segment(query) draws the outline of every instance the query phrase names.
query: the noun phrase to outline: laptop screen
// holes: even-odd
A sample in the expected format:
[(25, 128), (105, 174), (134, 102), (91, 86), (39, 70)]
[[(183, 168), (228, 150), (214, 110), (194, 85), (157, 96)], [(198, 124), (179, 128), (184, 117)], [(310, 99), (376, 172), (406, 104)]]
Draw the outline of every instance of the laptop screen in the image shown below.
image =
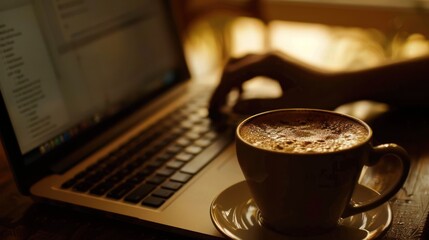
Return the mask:
[(161, 1), (143, 0), (87, 0), (69, 1), (47, 0), (2, 0), (0, 4), (0, 84), (1, 94), (10, 118), (21, 153), (41, 156), (51, 152), (91, 128), (100, 124), (140, 99), (152, 94), (165, 86), (174, 84), (177, 79), (175, 75), (180, 61), (176, 51), (175, 41)]

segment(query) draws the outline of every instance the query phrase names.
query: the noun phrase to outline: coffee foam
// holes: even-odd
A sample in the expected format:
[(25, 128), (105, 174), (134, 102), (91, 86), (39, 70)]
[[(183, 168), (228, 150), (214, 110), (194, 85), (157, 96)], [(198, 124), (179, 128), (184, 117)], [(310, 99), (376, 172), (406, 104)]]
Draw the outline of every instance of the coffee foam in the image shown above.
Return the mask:
[(313, 112), (298, 111), (296, 112), (277, 112), (260, 116), (245, 123), (240, 130), (239, 134), (245, 141), (257, 147), (273, 151), (299, 153), (314, 152), (332, 152), (350, 148), (366, 140), (368, 135), (368, 131), (364, 126), (357, 122), (348, 118), (332, 114)]

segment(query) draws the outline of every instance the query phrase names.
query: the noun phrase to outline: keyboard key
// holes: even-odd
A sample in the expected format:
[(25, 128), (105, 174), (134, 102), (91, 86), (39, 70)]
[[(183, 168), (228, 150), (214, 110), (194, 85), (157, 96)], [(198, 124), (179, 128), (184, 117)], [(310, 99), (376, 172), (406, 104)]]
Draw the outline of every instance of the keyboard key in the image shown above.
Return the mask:
[(180, 183), (185, 183), (193, 176), (190, 174), (180, 172), (176, 172), (170, 179), (171, 181), (182, 182)]
[(110, 182), (103, 182), (97, 185), (89, 191), (91, 192), (89, 193), (100, 196), (105, 194), (108, 191), (114, 186), (114, 183)]
[(72, 178), (68, 180), (61, 185), (61, 188), (66, 189), (71, 187), (76, 184), (79, 180), (78, 178)]
[(200, 134), (203, 134), (210, 131), (211, 127), (210, 126), (200, 125), (196, 125), (198, 126), (194, 126), (191, 131), (192, 132)]
[(117, 174), (114, 174), (111, 176), (105, 179), (107, 180), (104, 181), (109, 182), (114, 184), (119, 182), (123, 180), (121, 179), (124, 179), (125, 176), (115, 173)]
[(202, 118), (204, 118), (208, 117), (208, 109), (206, 108), (200, 108), (194, 113), (197, 114)]
[(137, 159), (132, 160), (130, 163), (129, 162), (126, 166), (126, 168), (130, 170), (131, 171), (135, 170), (136, 169), (142, 165), (143, 163), (144, 162)]
[(191, 144), (191, 141), (188, 139), (184, 137), (180, 137), (182, 138), (177, 139), (175, 144), (182, 147), (185, 147)]
[(81, 179), (86, 176), (87, 176), (90, 171), (89, 170), (85, 170), (80, 172), (73, 177), (76, 179)]
[(185, 128), (178, 126), (180, 127), (175, 127), (172, 129), (170, 134), (175, 134), (173, 135), (179, 136), (183, 134), (186, 130)]
[(157, 159), (157, 160), (162, 162), (164, 163), (171, 159), (176, 155), (174, 154), (173, 154), (166, 152), (164, 152), (158, 156)]
[(212, 140), (206, 139), (199, 139), (195, 141), (194, 144), (195, 145), (201, 147), (205, 147), (209, 146), (212, 142)]
[(80, 182), (73, 187), (73, 190), (80, 192), (87, 192), (94, 184), (93, 182), (83, 181), (81, 182)]
[(193, 160), (188, 162), (183, 168), (182, 166), (181, 172), (183, 172), (191, 174), (195, 174), (198, 172), (214, 158), (220, 152), (219, 150), (224, 148), (229, 142), (226, 135), (214, 142), (204, 150), (204, 154), (200, 154), (196, 156)]
[(194, 156), (193, 154), (182, 152), (183, 153), (179, 153), (176, 157), (176, 159), (180, 161), (187, 162), (191, 160)]
[(218, 133), (214, 131), (211, 131), (207, 132), (204, 136), (204, 138), (209, 139), (213, 139), (217, 138), (218, 134)]
[(156, 188), (156, 185), (150, 184), (143, 184), (126, 196), (124, 200), (128, 202), (135, 203), (139, 202), (151, 192)]
[(160, 207), (165, 201), (165, 199), (153, 196), (148, 196), (150, 197), (145, 198), (142, 203), (142, 205), (144, 205), (154, 207)]
[(187, 121), (192, 122), (194, 124), (199, 123), (201, 119), (202, 119), (200, 115), (196, 114), (192, 114), (188, 116)]
[(194, 145), (190, 145), (192, 146), (187, 146), (189, 147), (185, 148), (185, 152), (192, 154), (195, 154), (193, 155), (200, 153), (203, 149), (202, 147)]
[(105, 171), (101, 170), (99, 171), (98, 171), (87, 176), (85, 179), (86, 182), (95, 183), (99, 182), (102, 178), (103, 178), (108, 174)]
[(147, 166), (146, 167), (155, 169), (160, 167), (164, 164), (164, 160), (162, 159), (154, 159), (153, 161), (149, 162)]
[(182, 149), (182, 147), (178, 145), (173, 145), (169, 147), (166, 150), (167, 153), (175, 154), (179, 153)]
[(151, 177), (146, 181), (149, 183), (155, 184), (158, 185), (165, 181), (166, 179), (166, 177), (158, 175), (155, 175)]
[(153, 171), (149, 171), (149, 169), (144, 169), (141, 171), (136, 173), (131, 177), (126, 180), (126, 182), (132, 184), (136, 184), (140, 183), (148, 177), (152, 172)]
[(158, 145), (150, 146), (152, 147), (146, 150), (146, 154), (151, 157), (155, 155), (157, 153), (162, 149), (165, 147), (165, 146), (161, 144), (156, 144)]
[(173, 190), (177, 190), (181, 188), (183, 185), (183, 184), (179, 182), (168, 181), (164, 183), (163, 183), (161, 187), (164, 188)]
[(180, 124), (181, 127), (185, 129), (191, 129), (193, 127), (193, 123), (190, 121), (185, 120), (184, 122), (183, 120)]
[(127, 193), (134, 188), (134, 185), (129, 183), (122, 183), (107, 194), (107, 197), (115, 199), (120, 199)]
[(201, 137), (200, 133), (196, 132), (189, 132), (185, 134), (186, 137), (191, 140), (195, 140), (200, 138)]
[(171, 168), (163, 168), (158, 170), (157, 169), (156, 174), (161, 176), (165, 176), (167, 177), (172, 175), (176, 170)]
[(185, 163), (182, 161), (174, 160), (169, 161), (166, 165), (166, 167), (174, 169), (178, 169), (184, 165)]
[(158, 189), (156, 189), (152, 194), (153, 196), (160, 197), (166, 199), (170, 198), (175, 192), (171, 190), (160, 188)]

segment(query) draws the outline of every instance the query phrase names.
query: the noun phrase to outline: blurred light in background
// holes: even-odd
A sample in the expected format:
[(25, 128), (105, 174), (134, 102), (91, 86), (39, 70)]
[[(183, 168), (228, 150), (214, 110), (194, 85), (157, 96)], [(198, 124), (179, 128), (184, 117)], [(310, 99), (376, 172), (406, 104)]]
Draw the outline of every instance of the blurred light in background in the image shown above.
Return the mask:
[(406, 58), (410, 58), (422, 56), (428, 53), (429, 53), (429, 42), (427, 38), (421, 34), (411, 34), (404, 43), (401, 49), (400, 53), (400, 57)]
[(253, 18), (243, 17), (239, 17), (231, 22), (230, 26), (231, 46), (230, 52), (230, 56), (235, 57), (239, 57), (251, 53), (262, 53), (266, 52), (267, 48), (266, 35), (267, 29), (263, 22), (257, 19)]
[(215, 24), (209, 19), (194, 24), (185, 42), (186, 54), (193, 76), (204, 76), (208, 72), (219, 69), (229, 57), (239, 57), (251, 53), (263, 53), (269, 50), (275, 50), (283, 52), (303, 61), (323, 69), (335, 71), (340, 70), (355, 70), (379, 65), (388, 61), (421, 56), (429, 53), (429, 42), (427, 37), (417, 33), (399, 32), (391, 36), (375, 29), (369, 29), (346, 27), (338, 27), (319, 24), (291, 22), (278, 20), (272, 21), (266, 25), (260, 20), (247, 17), (236, 17), (220, 24)]
[(326, 48), (329, 44), (331, 39), (331, 33), (329, 27), (324, 25), (304, 23), (280, 21), (274, 21), (269, 23), (269, 36), (271, 49), (287, 53), (293, 57), (313, 65), (323, 67), (326, 62)]
[[(283, 1), (279, 0), (255, 1), (239, 0), (241, 1), (220, 1), (221, 4), (252, 7), (246, 3), (257, 2), (270, 3), (264, 6), (271, 6), (271, 20), (248, 17), (260, 13), (259, 5), (255, 5), (258, 9), (253, 8), (242, 16), (221, 11), (212, 11), (210, 15), (205, 15), (190, 24), (185, 39), (185, 51), (192, 76), (201, 81), (218, 81), (221, 70), (229, 57), (238, 57), (251, 53), (262, 53), (272, 50), (280, 51), (304, 62), (329, 71), (354, 70), (377, 66), (386, 62), (421, 56), (429, 54), (429, 39), (424, 33), (429, 33), (429, 21), (422, 11), (429, 8), (429, 1), (423, 0), (414, 1), (400, 0), (378, 0), (371, 1), (331, 0), (315, 1), (311, 0)], [(246, 83), (244, 88), (252, 97), (275, 97), (282, 94), (277, 83), (266, 78), (259, 77)], [(387, 110), (387, 105), (371, 102), (363, 101), (342, 106), (336, 110), (362, 118), (369, 118)], [(272, 3), (288, 3), (286, 8), (279, 9)], [(346, 11), (351, 11), (354, 15), (349, 15)], [(317, 9), (312, 12), (309, 8)], [(259, 93), (254, 96), (252, 92)], [(340, 8), (331, 7), (335, 5)]]

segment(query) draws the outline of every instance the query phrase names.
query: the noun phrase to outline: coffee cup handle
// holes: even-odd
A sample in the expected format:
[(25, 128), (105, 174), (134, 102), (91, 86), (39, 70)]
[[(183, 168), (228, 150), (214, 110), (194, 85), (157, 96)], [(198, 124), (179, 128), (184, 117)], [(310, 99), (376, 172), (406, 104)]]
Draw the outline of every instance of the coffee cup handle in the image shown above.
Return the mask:
[(386, 202), (391, 198), (401, 189), (407, 178), (409, 172), (410, 166), (410, 158), (408, 154), (405, 149), (400, 146), (396, 144), (391, 143), (389, 144), (384, 144), (373, 147), (369, 157), (369, 162), (365, 165), (372, 166), (377, 164), (383, 156), (388, 155), (394, 155), (401, 161), (402, 165), (402, 170), (401, 174), (395, 183), (391, 186), (378, 197), (367, 202), (361, 205), (357, 205), (350, 203), (343, 212), (342, 217), (344, 218), (360, 213), (370, 210), (379, 206)]

